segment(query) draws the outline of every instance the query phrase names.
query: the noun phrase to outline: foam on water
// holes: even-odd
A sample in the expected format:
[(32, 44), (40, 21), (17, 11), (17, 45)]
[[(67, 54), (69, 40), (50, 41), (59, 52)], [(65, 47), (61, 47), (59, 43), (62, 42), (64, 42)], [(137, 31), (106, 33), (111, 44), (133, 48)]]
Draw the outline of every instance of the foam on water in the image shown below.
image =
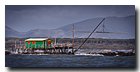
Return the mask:
[(103, 56), (105, 55), (97, 54), (91, 54), (79, 53), (80, 54), (77, 53), (73, 55), (80, 55), (91, 56)]
[[(131, 52), (133, 50), (129, 49), (131, 50), (116, 50), (118, 51), (127, 52)], [(135, 51), (134, 50), (134, 52), (135, 52)]]
[(45, 52), (42, 50), (34, 50), (34, 52)]

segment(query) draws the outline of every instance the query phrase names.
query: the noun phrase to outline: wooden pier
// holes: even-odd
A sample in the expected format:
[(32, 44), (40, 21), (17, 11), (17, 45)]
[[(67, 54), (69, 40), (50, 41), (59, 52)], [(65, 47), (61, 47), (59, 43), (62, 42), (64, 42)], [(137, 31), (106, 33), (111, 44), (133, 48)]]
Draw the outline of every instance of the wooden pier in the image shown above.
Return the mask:
[(72, 44), (68, 44), (67, 46), (64, 42), (64, 44), (58, 44), (53, 46), (53, 45), (49, 48), (42, 48), (38, 47), (32, 48), (26, 48), (26, 46), (24, 45), (16, 45), (12, 47), (11, 46), (13, 54), (72, 54)]

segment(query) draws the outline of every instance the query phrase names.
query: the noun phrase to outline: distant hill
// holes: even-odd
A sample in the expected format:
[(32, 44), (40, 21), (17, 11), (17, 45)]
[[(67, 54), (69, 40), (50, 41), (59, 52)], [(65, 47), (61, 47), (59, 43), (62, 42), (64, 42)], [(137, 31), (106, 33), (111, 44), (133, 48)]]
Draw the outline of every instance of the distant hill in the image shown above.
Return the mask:
[[(92, 31), (99, 23), (103, 18), (93, 18), (89, 19), (75, 23), (64, 26), (56, 29), (51, 30), (43, 29), (37, 29), (31, 30), (27, 32), (19, 32), (12, 29), (7, 26), (5, 26), (5, 37), (48, 37), (52, 36), (50, 37), (55, 37), (56, 34), (58, 36), (56, 37), (65, 38), (71, 38), (72, 36), (72, 25), (74, 24), (74, 29), (78, 31)], [(104, 22), (100, 25), (96, 31), (102, 31), (103, 29), (102, 25), (104, 24), (105, 26), (105, 31), (118, 32), (131, 33), (135, 33), (135, 15), (130, 15), (132, 16), (123, 17), (117, 18), (119, 17), (106, 17)], [(135, 38), (135, 35), (131, 35), (119, 34), (100, 34), (95, 33), (90, 37), (99, 38), (107, 38), (124, 39)], [(88, 33), (76, 33), (75, 31), (75, 37), (84, 38), (88, 36), (90, 34)]]
[(19, 32), (16, 31), (7, 26), (5, 26), (5, 37), (12, 37), (19, 36)]
[(63, 36), (64, 35), (64, 31), (60, 30), (62, 29), (53, 30), (41, 29), (37, 29), (31, 30), (27, 32), (18, 32), (12, 29), (7, 26), (5, 26), (5, 37), (47, 37), (54, 36), (59, 33), (59, 36)]

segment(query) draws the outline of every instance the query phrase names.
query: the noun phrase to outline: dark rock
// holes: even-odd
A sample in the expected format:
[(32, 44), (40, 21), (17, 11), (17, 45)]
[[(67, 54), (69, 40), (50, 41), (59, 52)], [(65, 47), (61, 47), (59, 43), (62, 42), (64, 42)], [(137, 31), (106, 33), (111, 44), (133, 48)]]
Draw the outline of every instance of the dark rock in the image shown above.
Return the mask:
[(129, 55), (127, 56), (131, 56), (133, 53), (131, 52), (126, 53)]
[(102, 53), (97, 53), (100, 54), (104, 54)]
[(110, 51), (109, 53), (108, 51), (107, 55), (110, 56), (112, 56)]
[(123, 52), (118, 52), (118, 55), (120, 56), (124, 56), (127, 55)]
[(85, 53), (88, 54), (90, 54), (90, 52)]
[(96, 52), (92, 52), (91, 54), (98, 54)]
[(126, 53), (124, 53), (124, 56), (128, 56), (128, 54)]
[(12, 54), (10, 52), (6, 51), (5, 50), (5, 55), (7, 55)]
[(56, 50), (55, 52), (54, 50), (53, 54), (57, 54)]
[(107, 56), (107, 53), (101, 53), (105, 56)]
[(135, 56), (135, 53), (134, 53), (130, 56)]
[(112, 52), (111, 55), (114, 56), (117, 54), (114, 52)]

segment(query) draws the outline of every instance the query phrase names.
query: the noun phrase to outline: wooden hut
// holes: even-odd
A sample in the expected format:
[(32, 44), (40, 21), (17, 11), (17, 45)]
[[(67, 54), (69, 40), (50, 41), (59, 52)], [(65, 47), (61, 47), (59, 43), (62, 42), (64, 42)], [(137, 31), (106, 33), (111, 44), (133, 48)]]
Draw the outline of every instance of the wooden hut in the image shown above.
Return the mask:
[(53, 40), (46, 38), (30, 38), (25, 40), (26, 44), (26, 48), (39, 48), (44, 49), (51, 48), (53, 43)]

